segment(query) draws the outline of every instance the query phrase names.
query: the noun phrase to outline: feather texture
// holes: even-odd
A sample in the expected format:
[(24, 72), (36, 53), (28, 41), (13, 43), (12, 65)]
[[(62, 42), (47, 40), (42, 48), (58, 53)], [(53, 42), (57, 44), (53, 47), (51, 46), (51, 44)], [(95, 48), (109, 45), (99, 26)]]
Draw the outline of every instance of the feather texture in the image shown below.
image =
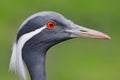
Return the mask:
[(13, 48), (13, 50), (10, 63), (10, 68), (9, 66), (10, 71), (13, 71), (17, 74), (23, 79), (26, 80), (27, 79), (26, 76), (27, 78), (25, 66), (22, 58), (22, 49), (26, 42), (34, 36), (39, 33), (44, 29), (47, 27), (45, 26), (43, 27), (38, 29), (34, 31), (27, 33), (20, 37), (20, 38), (17, 43), (14, 43)]

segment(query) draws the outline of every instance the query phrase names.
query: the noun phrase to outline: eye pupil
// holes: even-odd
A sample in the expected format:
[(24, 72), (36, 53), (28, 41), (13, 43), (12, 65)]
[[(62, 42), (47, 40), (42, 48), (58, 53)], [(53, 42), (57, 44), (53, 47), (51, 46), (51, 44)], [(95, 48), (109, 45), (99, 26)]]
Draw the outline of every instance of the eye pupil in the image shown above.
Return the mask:
[(53, 29), (55, 27), (55, 23), (53, 22), (49, 22), (48, 21), (47, 26), (49, 29)]
[(51, 27), (55, 25), (51, 24), (49, 24), (50, 27), (51, 25)]

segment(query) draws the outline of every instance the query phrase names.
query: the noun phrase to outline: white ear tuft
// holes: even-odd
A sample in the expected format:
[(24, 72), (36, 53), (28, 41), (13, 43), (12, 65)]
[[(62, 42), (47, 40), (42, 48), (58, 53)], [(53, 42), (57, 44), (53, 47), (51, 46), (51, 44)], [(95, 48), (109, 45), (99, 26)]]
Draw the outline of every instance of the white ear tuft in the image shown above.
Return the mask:
[(17, 44), (15, 43), (14, 42), (13, 49), (13, 50), (10, 62), (9, 70), (14, 72), (19, 75), (22, 79), (26, 80), (26, 71), (23, 60), (22, 59), (22, 55), (20, 49), (19, 49)]
[(17, 43), (14, 43), (13, 48), (12, 57), (11, 55), (10, 68), (9, 66), (10, 71), (13, 71), (19, 75), (22, 79), (26, 80), (27, 78), (26, 79), (27, 76), (25, 67), (22, 57), (22, 49), (27, 41), (37, 34), (41, 32), (42, 30), (46, 28), (46, 25), (42, 27), (37, 29), (36, 30), (25, 34), (20, 37)]

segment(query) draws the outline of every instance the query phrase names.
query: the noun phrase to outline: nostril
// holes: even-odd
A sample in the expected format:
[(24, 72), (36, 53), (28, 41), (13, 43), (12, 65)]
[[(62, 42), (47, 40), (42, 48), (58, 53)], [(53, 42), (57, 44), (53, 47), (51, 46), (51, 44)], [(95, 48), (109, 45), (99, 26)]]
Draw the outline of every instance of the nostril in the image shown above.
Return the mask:
[(88, 32), (85, 30), (79, 30), (82, 32)]

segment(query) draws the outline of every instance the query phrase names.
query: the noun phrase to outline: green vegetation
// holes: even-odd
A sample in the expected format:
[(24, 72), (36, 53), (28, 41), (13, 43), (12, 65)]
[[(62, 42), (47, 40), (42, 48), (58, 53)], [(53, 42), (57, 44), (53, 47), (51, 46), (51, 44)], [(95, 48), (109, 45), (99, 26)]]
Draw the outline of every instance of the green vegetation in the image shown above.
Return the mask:
[(52, 11), (56, 11), (62, 14), (76, 23), (80, 25), (95, 29), (104, 32), (108, 34), (112, 37), (112, 39), (108, 41), (104, 40), (88, 39), (78, 38), (71, 40), (63, 42), (53, 47), (48, 51), (47, 56), (47, 62), (46, 66), (47, 70), (47, 79), (50, 80), (120, 80), (120, 29), (120, 0), (57, 0), (25, 0), (9, 0), (11, 1), (5, 0), (1, 0), (0, 3), (0, 80), (19, 80), (17, 75), (12, 74), (8, 71), (11, 52), (12, 44), (16, 35), (17, 30), (20, 25), (23, 21), (23, 20), (34, 13), (41, 11), (45, 11), (49, 10)]

